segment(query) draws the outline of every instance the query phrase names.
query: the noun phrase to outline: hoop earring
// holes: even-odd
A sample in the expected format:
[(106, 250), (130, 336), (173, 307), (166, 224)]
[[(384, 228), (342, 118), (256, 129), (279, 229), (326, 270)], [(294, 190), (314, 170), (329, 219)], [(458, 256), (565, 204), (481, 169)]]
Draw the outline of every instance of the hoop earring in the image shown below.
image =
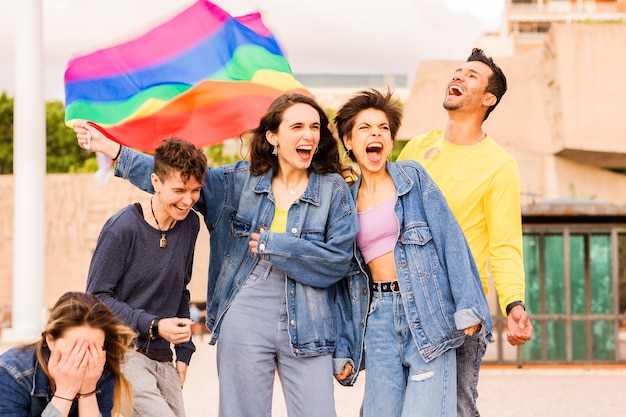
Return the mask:
[(277, 156), (278, 154), (277, 148), (276, 145), (273, 145), (272, 155)]

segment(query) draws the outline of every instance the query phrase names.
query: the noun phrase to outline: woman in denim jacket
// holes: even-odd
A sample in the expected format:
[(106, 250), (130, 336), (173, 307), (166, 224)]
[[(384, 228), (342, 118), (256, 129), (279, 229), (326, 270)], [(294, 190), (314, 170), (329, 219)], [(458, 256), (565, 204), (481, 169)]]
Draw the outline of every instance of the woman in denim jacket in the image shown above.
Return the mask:
[(356, 201), (360, 227), (356, 242), (354, 269), (370, 277), (371, 301), (365, 333), (365, 366), (367, 373), (362, 411), (364, 417), (421, 416), (428, 417), (456, 415), (456, 375), (455, 348), (462, 344), (465, 336), (480, 331), (489, 339), (492, 325), (488, 307), (475, 264), (462, 232), (439, 190), (423, 168), (414, 161), (388, 162), (403, 113), (389, 91), (384, 95), (374, 89), (358, 93), (342, 106), (335, 118), (338, 133), (350, 158), (358, 163), (361, 174), (351, 189)]
[(121, 324), (106, 306), (90, 293), (68, 292), (60, 297), (51, 311), (47, 324), (40, 340), (36, 343), (12, 348), (0, 356), (0, 415), (4, 417), (32, 417), (93, 416), (132, 415), (132, 402), (130, 385), (121, 371), (121, 364), (128, 347), (135, 335), (132, 330)]
[[(210, 234), (210, 257), (206, 321), (213, 345), (217, 342), (217, 361), (220, 389), (219, 416), (271, 416), (273, 379), (276, 369), (280, 375), (289, 416), (335, 416), (333, 389), (333, 374), (340, 374), (347, 359), (335, 361), (337, 369), (333, 369), (332, 356), (337, 347), (339, 307), (335, 304), (336, 292), (344, 288), (334, 285), (348, 273), (358, 226), (354, 201), (342, 176), (337, 141), (329, 130), (327, 117), (317, 103), (303, 95), (285, 94), (274, 101), (251, 136), (250, 160), (208, 170), (196, 208), (203, 216)], [(152, 158), (123, 147), (114, 174), (128, 179), (139, 188), (151, 192)], [(95, 128), (83, 124), (75, 127), (80, 144), (86, 144), (86, 128), (92, 136), (91, 149), (113, 156), (118, 153), (119, 145), (103, 139)]]

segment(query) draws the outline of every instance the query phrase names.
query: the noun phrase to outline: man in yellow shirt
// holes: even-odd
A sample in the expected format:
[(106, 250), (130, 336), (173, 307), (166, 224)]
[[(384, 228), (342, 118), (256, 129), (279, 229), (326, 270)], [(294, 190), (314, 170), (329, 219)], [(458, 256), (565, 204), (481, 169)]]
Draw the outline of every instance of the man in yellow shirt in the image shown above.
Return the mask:
[[(523, 262), (519, 171), (517, 161), (482, 130), (482, 124), (507, 90), (506, 78), (500, 68), (479, 49), (474, 49), (465, 63), (455, 71), (447, 86), (443, 107), (448, 111), (448, 120), (445, 131), (433, 130), (408, 142), (398, 159), (415, 159), (423, 165), (438, 185), (462, 228), (471, 249), (485, 289), (488, 293), (488, 261), (492, 273), (502, 312), (507, 318), (507, 341), (514, 346), (522, 345), (532, 337), (532, 326), (524, 307), (525, 280)], [(457, 417), (480, 416), (476, 406), (479, 367), (486, 350), (485, 338), (477, 333), (457, 349)]]

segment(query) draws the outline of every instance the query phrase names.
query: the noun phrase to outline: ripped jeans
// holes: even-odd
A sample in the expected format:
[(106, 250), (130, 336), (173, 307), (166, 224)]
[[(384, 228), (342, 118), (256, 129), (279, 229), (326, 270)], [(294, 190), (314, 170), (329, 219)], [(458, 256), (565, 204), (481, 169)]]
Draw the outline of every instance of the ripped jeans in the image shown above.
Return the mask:
[(421, 356), (409, 330), (400, 293), (388, 292), (372, 292), (372, 298), (365, 336), (365, 383), (364, 398), (361, 413), (363, 417), (456, 417), (456, 349), (451, 349), (427, 364)]

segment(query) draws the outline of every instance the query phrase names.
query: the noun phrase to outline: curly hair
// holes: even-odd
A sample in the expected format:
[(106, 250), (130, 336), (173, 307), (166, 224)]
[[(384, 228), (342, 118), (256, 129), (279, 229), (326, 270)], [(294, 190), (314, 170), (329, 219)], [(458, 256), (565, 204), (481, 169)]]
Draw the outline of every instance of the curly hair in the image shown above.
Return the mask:
[(337, 141), (330, 129), (328, 118), (322, 108), (310, 97), (300, 94), (284, 94), (275, 99), (261, 119), (259, 126), (251, 131), (250, 152), (250, 172), (254, 175), (260, 175), (272, 169), (275, 176), (278, 172), (279, 164), (277, 156), (272, 154), (272, 147), (266, 139), (267, 131), (277, 133), (280, 125), (283, 120), (283, 114), (289, 108), (298, 103), (306, 104), (312, 107), (318, 112), (320, 120), (320, 139), (317, 150), (313, 156), (309, 171), (319, 173), (342, 173), (343, 169), (340, 159)]
[(50, 313), (49, 319), (40, 339), (36, 344), (37, 357), (53, 388), (55, 383), (48, 369), (47, 362), (44, 358), (43, 350), (46, 345), (46, 335), (55, 340), (62, 337), (68, 329), (85, 326), (103, 331), (105, 336), (104, 348), (106, 352), (106, 360), (105, 367), (113, 374), (115, 382), (113, 415), (123, 415), (128, 416), (132, 415), (132, 390), (129, 382), (122, 372), (121, 367), (126, 353), (136, 335), (131, 329), (121, 323), (108, 307), (104, 304), (93, 294), (81, 292), (66, 292), (57, 300)]
[(202, 184), (207, 168), (207, 158), (203, 151), (199, 149), (192, 143), (177, 137), (173, 136), (168, 138), (164, 139), (163, 143), (156, 149), (154, 156), (154, 173), (163, 181), (173, 171), (180, 172), (180, 177), (185, 183), (192, 177)]

